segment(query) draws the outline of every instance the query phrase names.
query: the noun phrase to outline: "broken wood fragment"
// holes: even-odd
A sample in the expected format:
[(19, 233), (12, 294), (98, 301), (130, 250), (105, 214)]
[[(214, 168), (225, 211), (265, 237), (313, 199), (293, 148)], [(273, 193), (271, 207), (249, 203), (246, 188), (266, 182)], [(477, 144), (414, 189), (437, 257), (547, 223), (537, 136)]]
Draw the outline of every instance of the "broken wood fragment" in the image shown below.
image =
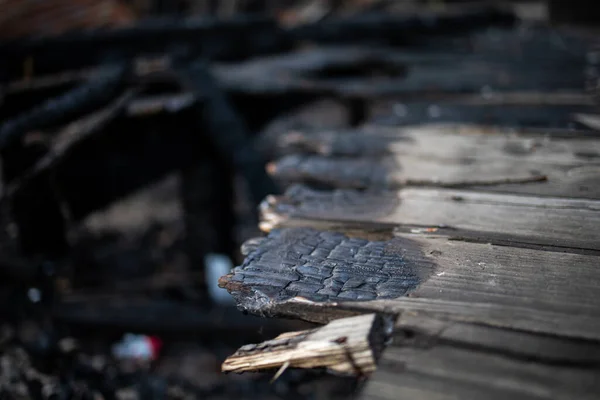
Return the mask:
[(331, 371), (339, 374), (363, 377), (371, 374), (376, 368), (376, 363), (392, 328), (393, 322), (389, 318), (376, 314), (368, 314), (360, 316), (338, 319), (322, 327), (310, 330), (285, 333), (271, 340), (258, 344), (252, 344), (241, 347), (236, 353), (226, 359), (221, 367), (223, 372), (237, 372), (256, 371), (279, 368), (326, 368)]
[(71, 118), (79, 116), (107, 103), (122, 89), (122, 85), (126, 75), (127, 69), (123, 64), (105, 68), (105, 70), (91, 81), (83, 84), (57, 98), (48, 100), (45, 104), (4, 123), (0, 128), (0, 148), (4, 149), (17, 140), (24, 134), (33, 130), (45, 129), (67, 121)]

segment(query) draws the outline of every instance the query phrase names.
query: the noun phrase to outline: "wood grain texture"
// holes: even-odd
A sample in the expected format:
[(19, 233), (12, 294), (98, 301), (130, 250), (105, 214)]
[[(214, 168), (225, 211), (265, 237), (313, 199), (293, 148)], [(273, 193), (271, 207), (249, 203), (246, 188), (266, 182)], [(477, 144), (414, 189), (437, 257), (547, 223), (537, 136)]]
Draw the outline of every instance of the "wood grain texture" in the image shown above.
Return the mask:
[(501, 238), (516, 242), (593, 250), (600, 250), (600, 233), (597, 228), (600, 218), (600, 201), (592, 200), (554, 198), (447, 189), (408, 188), (397, 191), (384, 191), (362, 192), (351, 190), (319, 191), (297, 185), (289, 188), (284, 196), (268, 198), (261, 207), (263, 220), (260, 226), (266, 230), (285, 225), (288, 220), (304, 220), (327, 221), (333, 225), (354, 225), (378, 223), (393, 227), (411, 226), (432, 228), (428, 233), (444, 232), (446, 236), (463, 237), (492, 242)]
[(392, 344), (383, 355), (377, 372), (369, 382), (361, 397), (371, 399), (392, 399), (410, 396), (423, 399), (476, 398), (574, 398), (593, 398), (598, 389), (597, 377), (599, 365), (600, 343), (596, 341), (577, 340), (551, 335), (543, 335), (426, 317), (416, 317), (408, 315), (398, 318)]
[(246, 311), (268, 315), (270, 304), (276, 304), (299, 296), (319, 301), (327, 301), (332, 299), (367, 300), (378, 298), (393, 298), (401, 296), (414, 289), (436, 268), (410, 240), (394, 239), (387, 241), (373, 241), (357, 238), (352, 238), (340, 233), (322, 232), (311, 229), (293, 229), (273, 232), (258, 244), (254, 242), (244, 250), (250, 251), (242, 265), (220, 280), (220, 285), (230, 291)]
[(303, 331), (284, 333), (273, 339), (259, 344), (245, 345), (225, 360), (221, 367), (223, 372), (236, 372), (257, 371), (276, 368), (320, 368), (324, 367), (339, 374), (359, 376), (367, 376), (376, 370), (376, 361), (384, 347), (384, 343), (392, 331), (392, 321), (376, 314), (366, 314), (360, 316), (338, 319), (322, 327)]
[(441, 124), (399, 128), (371, 126), (355, 131), (333, 131), (318, 133), (306, 133), (292, 131), (278, 139), (280, 154), (288, 154), (270, 165), (269, 170), (274, 177), (286, 182), (304, 182), (344, 188), (380, 188), (391, 189), (408, 186), (472, 187), (484, 185), (498, 191), (589, 198), (598, 197), (597, 185), (600, 181), (600, 170), (597, 165), (600, 154), (600, 144), (593, 135), (585, 137), (575, 135), (568, 137), (521, 132), (482, 126)]
[[(542, 57), (538, 49), (545, 46), (538, 42), (536, 51), (508, 55), (511, 51), (505, 47), (499, 51), (469, 50), (464, 47), (455, 51), (437, 48), (429, 51), (396, 51), (392, 48), (380, 47), (333, 46), (314, 48), (283, 55), (272, 56), (253, 60), (238, 64), (223, 64), (215, 67), (215, 74), (228, 90), (250, 93), (280, 93), (288, 91), (299, 93), (326, 93), (344, 96), (367, 97), (398, 94), (433, 93), (478, 93), (484, 88), (496, 91), (542, 90), (546, 89), (563, 90), (582, 88), (585, 80), (581, 69), (585, 64), (585, 54), (581, 43), (569, 53), (562, 51), (555, 47)], [(498, 32), (504, 42), (521, 39), (512, 30)], [(515, 45), (523, 49), (527, 46), (522, 42)], [(549, 70), (549, 64), (561, 69)], [(543, 74), (539, 74), (539, 68), (546, 68)]]
[[(290, 316), (320, 322), (357, 313), (377, 311), (392, 314), (408, 312), (436, 315), (459, 321), (469, 321), (492, 326), (591, 339), (600, 339), (600, 303), (595, 295), (599, 287), (598, 256), (475, 243), (432, 236), (426, 233), (396, 233), (395, 238), (385, 242), (363, 241), (365, 249), (384, 244), (402, 257), (393, 258), (393, 270), (385, 264), (386, 257), (371, 257), (368, 263), (358, 262), (365, 253), (360, 248), (354, 252), (349, 244), (359, 241), (344, 235), (317, 231), (305, 228), (279, 230), (261, 241), (255, 241), (246, 248), (249, 253), (244, 265), (235, 269), (232, 275), (223, 278), (221, 284), (228, 289), (237, 300), (239, 307), (249, 312), (267, 316)], [(333, 250), (332, 245), (315, 240), (329, 237), (348, 242)], [(337, 268), (323, 268), (329, 263), (338, 264)]]

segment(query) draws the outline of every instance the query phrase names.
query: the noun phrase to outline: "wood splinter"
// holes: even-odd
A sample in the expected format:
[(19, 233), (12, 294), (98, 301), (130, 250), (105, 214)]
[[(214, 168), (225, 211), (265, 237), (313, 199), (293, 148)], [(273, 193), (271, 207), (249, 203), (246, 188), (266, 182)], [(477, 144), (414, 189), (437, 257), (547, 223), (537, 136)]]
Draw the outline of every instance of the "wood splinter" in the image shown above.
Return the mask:
[(272, 369), (279, 369), (281, 373), (288, 368), (326, 368), (330, 371), (338, 374), (362, 377), (370, 374), (375, 371), (377, 361), (392, 330), (393, 320), (375, 313), (347, 318), (337, 319), (322, 327), (314, 329), (281, 334), (274, 339), (258, 344), (251, 344), (243, 346), (225, 360), (222, 366), (222, 372), (237, 372), (258, 371)]

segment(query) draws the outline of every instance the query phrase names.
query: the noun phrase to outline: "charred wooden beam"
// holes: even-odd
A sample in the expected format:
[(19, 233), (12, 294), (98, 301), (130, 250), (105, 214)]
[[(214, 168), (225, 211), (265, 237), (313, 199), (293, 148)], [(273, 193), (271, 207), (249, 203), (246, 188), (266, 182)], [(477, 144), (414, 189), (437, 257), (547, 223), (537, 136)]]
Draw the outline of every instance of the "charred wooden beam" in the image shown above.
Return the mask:
[[(526, 128), (517, 136), (511, 129), (468, 125), (439, 124), (414, 127), (393, 127), (371, 126), (362, 130), (315, 133), (290, 132), (278, 138), (280, 152), (287, 155), (269, 165), (268, 170), (276, 178), (286, 182), (296, 182), (316, 184), (327, 187), (392, 189), (407, 186), (466, 187), (488, 186), (492, 190), (560, 196), (577, 193), (577, 197), (594, 198), (598, 195), (591, 184), (598, 179), (598, 172), (594, 165), (595, 154), (600, 154), (592, 130), (581, 135), (568, 131), (556, 131), (547, 136), (541, 131), (530, 134)], [(587, 171), (581, 176), (573, 171)]]
[(474, 241), (502, 244), (512, 241), (515, 247), (517, 243), (553, 247), (569, 247), (595, 255), (600, 249), (597, 243), (600, 237), (593, 229), (600, 218), (600, 204), (599, 200), (568, 199), (482, 192), (463, 190), (406, 188), (399, 191), (381, 191), (361, 192), (352, 190), (319, 191), (300, 186), (292, 186), (282, 197), (269, 197), (261, 206), (262, 215), (261, 229), (267, 231), (304, 222), (306, 226), (318, 226), (341, 227), (363, 226), (365, 230), (370, 225), (387, 227), (388, 231), (394, 229), (403, 231), (468, 239)]
[(19, 176), (14, 178), (8, 185), (3, 202), (8, 202), (17, 225), (21, 252), (28, 254), (34, 254), (52, 256), (61, 256), (67, 247), (66, 230), (64, 210), (65, 205), (54, 180), (57, 167), (72, 151), (77, 145), (95, 134), (102, 132), (104, 127), (115, 120), (122, 111), (133, 93), (127, 92), (106, 108), (71, 124), (58, 134), (57, 138), (47, 153), (43, 155), (34, 163), (32, 167)]
[[(204, 18), (182, 21), (178, 19), (159, 19), (147, 21), (134, 26), (111, 29), (99, 29), (86, 32), (69, 33), (54, 37), (29, 38), (6, 43), (0, 46), (0, 54), (4, 55), (0, 71), (5, 81), (23, 76), (23, 65), (28, 62), (32, 64), (33, 74), (51, 73), (70, 68), (79, 68), (117, 60), (121, 61), (133, 58), (140, 54), (150, 54), (174, 52), (219, 59), (236, 59), (267, 52), (280, 51), (288, 47), (288, 36), (276, 24), (273, 20), (260, 17), (240, 16), (224, 21), (212, 18)], [(68, 54), (77, 54), (76, 58), (64, 56)]]
[(319, 42), (353, 43), (362, 42), (385, 42), (391, 44), (403, 44), (413, 42), (424, 36), (462, 33), (471, 30), (492, 25), (511, 25), (516, 21), (513, 12), (495, 7), (476, 6), (461, 8), (457, 7), (447, 12), (425, 12), (403, 15), (391, 13), (371, 12), (362, 13), (344, 18), (327, 18), (314, 23), (302, 25), (292, 30), (294, 37), (299, 40), (309, 40)]
[[(585, 80), (583, 70), (585, 63), (585, 52), (581, 45), (576, 53), (566, 55), (562, 49), (548, 49), (548, 44), (539, 44), (537, 51), (515, 58), (511, 57), (508, 49), (498, 49), (497, 53), (488, 51), (474, 52), (457, 51), (404, 52), (379, 46), (375, 48), (337, 46), (305, 50), (279, 56), (253, 60), (238, 64), (219, 65), (214, 68), (214, 74), (229, 92), (259, 95), (283, 95), (291, 92), (300, 95), (333, 95), (349, 98), (367, 98), (396, 95), (413, 96), (475, 93), (492, 94), (496, 92), (582, 90)], [(550, 64), (560, 66), (561, 72), (538, 72)], [(546, 59), (539, 52), (546, 49), (550, 55)], [(525, 52), (528, 45), (517, 43)], [(511, 33), (507, 33), (507, 42), (512, 42)]]
[(201, 118), (197, 123), (197, 127), (204, 130), (218, 151), (220, 156), (245, 178), (248, 183), (253, 201), (257, 204), (268, 194), (279, 191), (264, 169), (264, 162), (255, 147), (250, 135), (243, 121), (232, 107), (226, 95), (221, 89), (204, 64), (195, 62), (186, 72), (190, 88), (205, 99), (201, 113)]
[(106, 107), (98, 111), (77, 120), (69, 124), (64, 128), (58, 132), (47, 154), (42, 157), (27, 171), (12, 182), (7, 187), (6, 195), (10, 198), (17, 196), (19, 191), (26, 190), (27, 185), (45, 175), (47, 180), (52, 171), (75, 146), (82, 141), (87, 139), (92, 135), (102, 132), (105, 127), (116, 119), (125, 109), (134, 95), (134, 91), (130, 90), (120, 96), (113, 102)]
[(593, 0), (576, 0), (567, 5), (559, 0), (549, 0), (549, 8), (550, 18), (553, 23), (563, 24), (584, 25), (595, 26), (600, 20), (600, 13)]
[[(94, 108), (104, 105), (114, 97), (122, 87), (127, 74), (127, 68), (123, 65), (108, 67), (93, 80), (78, 87), (54, 99), (49, 100), (44, 104), (12, 120), (5, 122), (0, 129), (0, 148), (4, 149), (13, 144), (27, 132), (35, 130), (41, 130), (58, 125), (87, 112), (91, 112)], [(11, 170), (10, 165), (5, 165), (8, 176), (4, 178), (9, 181), (17, 175)]]
[[(233, 260), (236, 253), (235, 233), (234, 231), (236, 219), (234, 205), (234, 176), (231, 166), (217, 154), (206, 154), (192, 165), (180, 170), (180, 197), (184, 213), (186, 251), (193, 270), (206, 271), (207, 256), (211, 254), (226, 255)], [(206, 288), (207, 283), (204, 275), (196, 283)], [(211, 286), (216, 283), (210, 282)]]
[(376, 370), (376, 363), (384, 347), (388, 336), (392, 329), (393, 322), (377, 314), (369, 314), (360, 316), (338, 319), (322, 327), (310, 330), (285, 333), (280, 335), (274, 339), (258, 344), (245, 345), (223, 362), (222, 367), (223, 372), (238, 372), (257, 371), (277, 368), (281, 368), (276, 377), (282, 373), (285, 368), (325, 368), (339, 374), (361, 377), (368, 376)]

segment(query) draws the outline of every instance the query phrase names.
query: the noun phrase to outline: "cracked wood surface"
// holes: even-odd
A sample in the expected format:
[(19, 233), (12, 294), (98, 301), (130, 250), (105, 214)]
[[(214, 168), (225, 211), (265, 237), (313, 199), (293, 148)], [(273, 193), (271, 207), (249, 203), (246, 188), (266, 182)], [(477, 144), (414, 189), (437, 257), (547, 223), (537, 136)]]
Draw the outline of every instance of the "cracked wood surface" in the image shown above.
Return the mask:
[(359, 231), (344, 234), (305, 228), (288, 228), (271, 232), (267, 238), (251, 242), (244, 248), (248, 254), (245, 263), (219, 282), (236, 298), (240, 309), (264, 316), (287, 316), (321, 322), (358, 313), (376, 311), (394, 314), (409, 312), (432, 314), (455, 320), (542, 333), (600, 340), (600, 303), (597, 299), (598, 283), (598, 256), (572, 253), (566, 248), (562, 252), (462, 241), (420, 233), (396, 233), (388, 240), (359, 239), (367, 233)]
[(570, 137), (521, 133), (517, 134), (510, 130), (479, 126), (441, 124), (399, 128), (369, 126), (359, 130), (310, 133), (292, 131), (278, 138), (279, 154), (288, 154), (269, 165), (269, 172), (281, 181), (314, 183), (331, 187), (392, 189), (407, 186), (468, 187), (486, 186), (486, 190), (587, 198), (599, 198), (600, 169), (597, 164), (600, 154), (600, 144), (593, 135), (585, 137), (574, 134)]
[(375, 314), (368, 314), (359, 316), (337, 319), (322, 327), (303, 331), (284, 333), (273, 339), (257, 344), (251, 344), (243, 346), (235, 353), (224, 361), (221, 369), (225, 372), (236, 372), (257, 371), (276, 368), (326, 368), (337, 373), (346, 375), (367, 376), (376, 370), (376, 362), (384, 346), (384, 342), (392, 332), (393, 324), (389, 319)]

